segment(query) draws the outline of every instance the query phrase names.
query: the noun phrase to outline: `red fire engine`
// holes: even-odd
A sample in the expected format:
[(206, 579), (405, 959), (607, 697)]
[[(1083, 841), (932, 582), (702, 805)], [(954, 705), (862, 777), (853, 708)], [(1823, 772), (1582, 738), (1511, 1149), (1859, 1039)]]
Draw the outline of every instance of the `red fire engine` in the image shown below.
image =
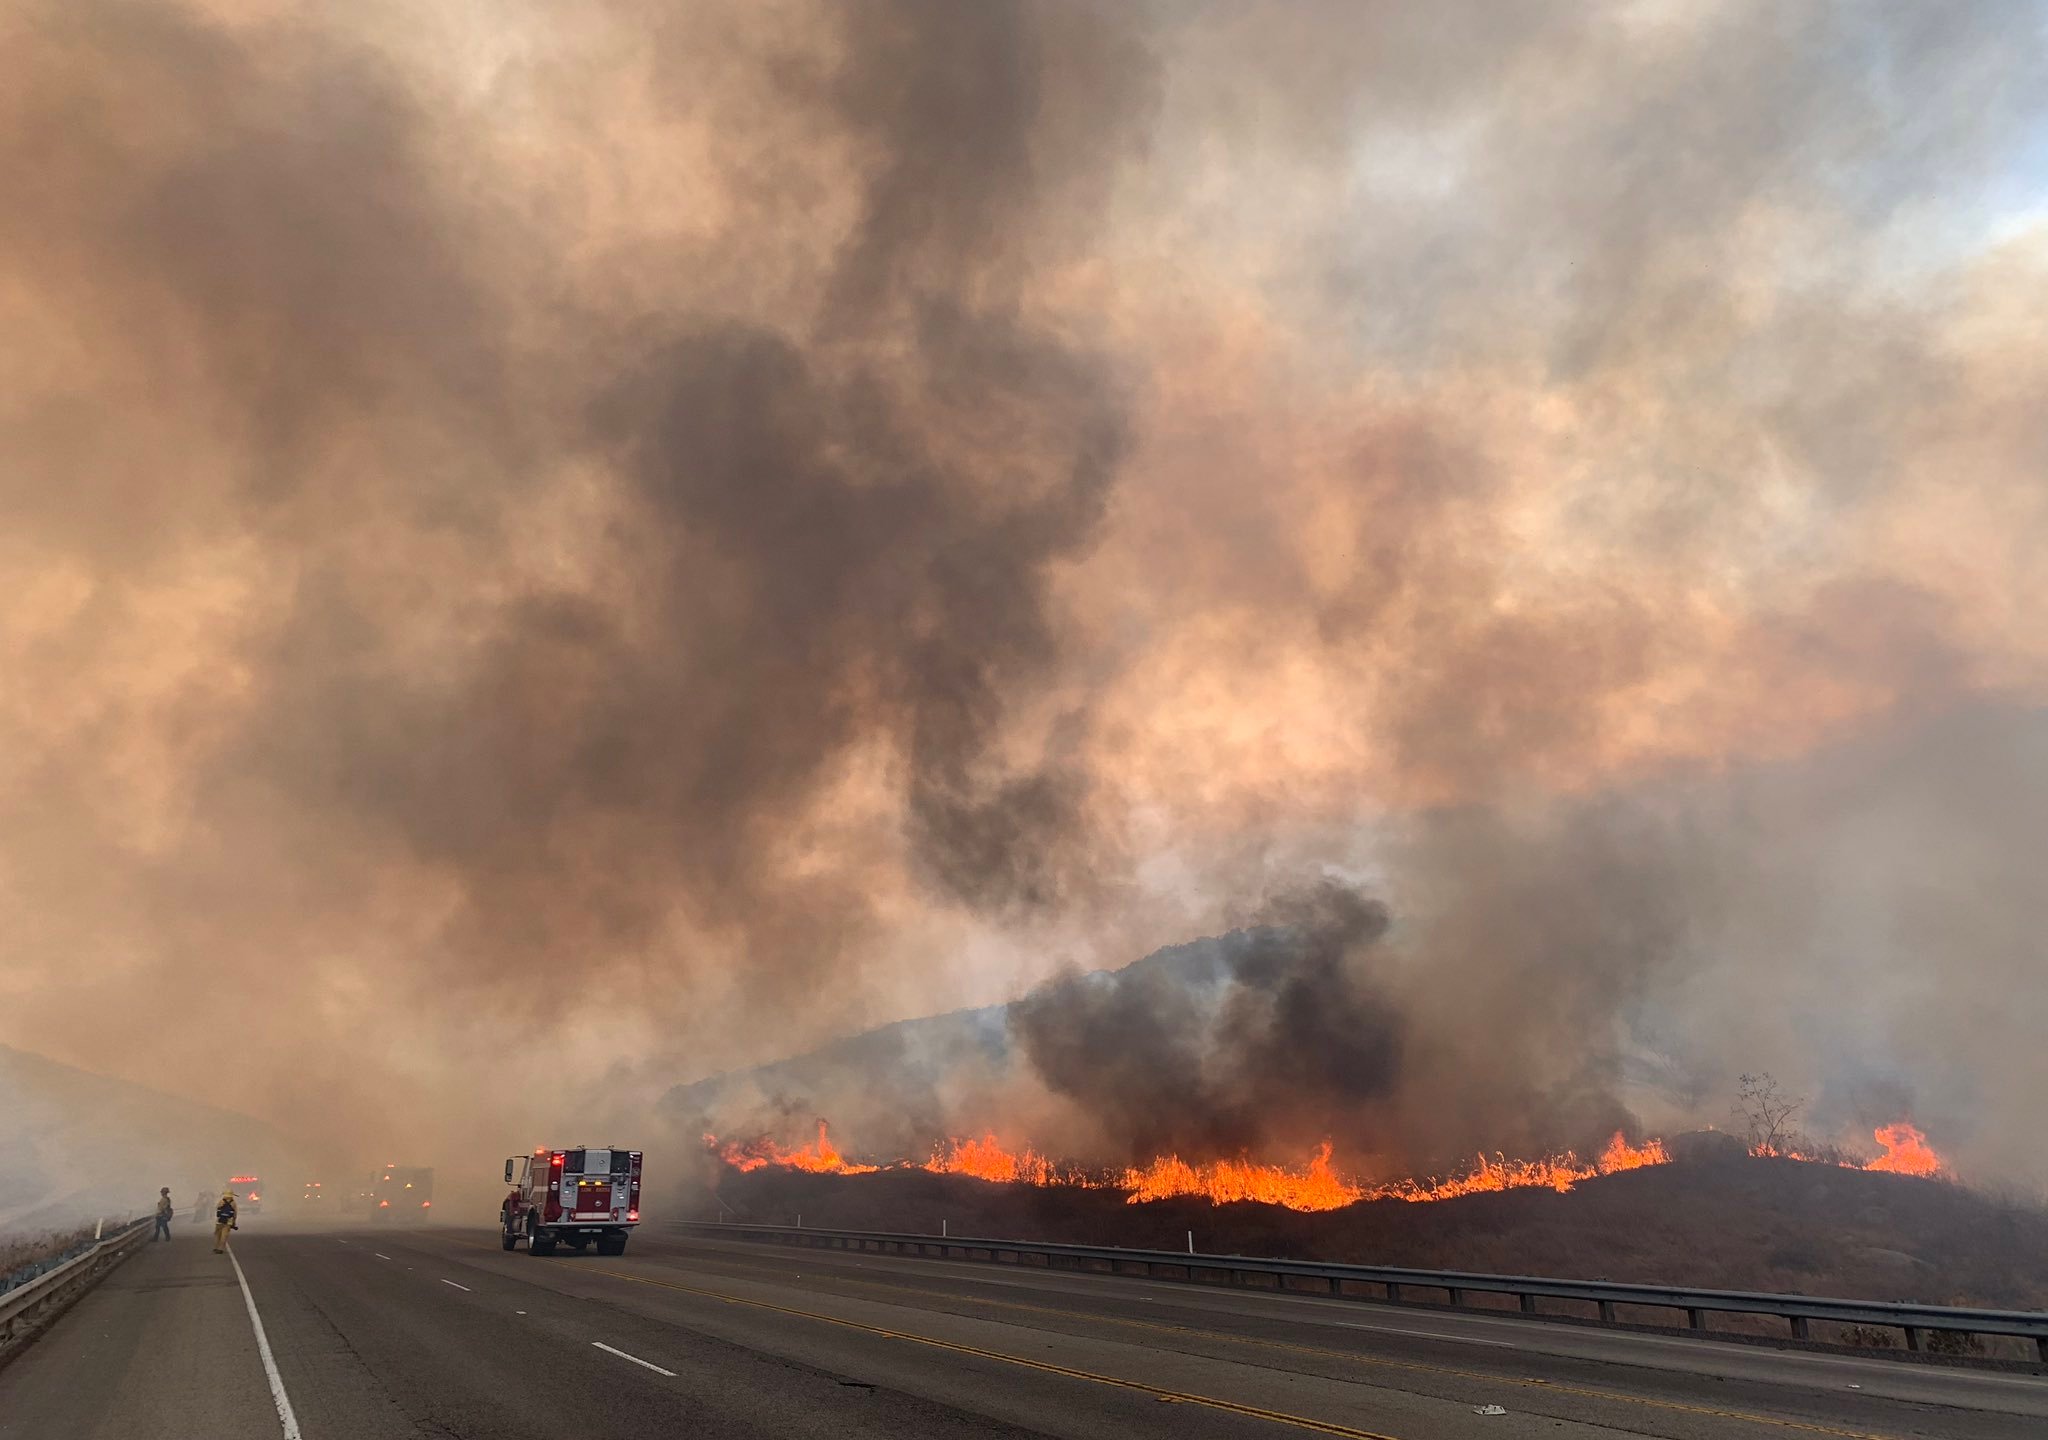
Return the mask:
[(510, 1252), (523, 1237), (534, 1255), (552, 1254), (559, 1243), (581, 1252), (594, 1241), (598, 1255), (623, 1255), (631, 1229), (639, 1223), (643, 1152), (616, 1147), (583, 1147), (538, 1148), (529, 1156), (514, 1156), (505, 1162), (505, 1182), (513, 1187), (501, 1205), (501, 1248)]

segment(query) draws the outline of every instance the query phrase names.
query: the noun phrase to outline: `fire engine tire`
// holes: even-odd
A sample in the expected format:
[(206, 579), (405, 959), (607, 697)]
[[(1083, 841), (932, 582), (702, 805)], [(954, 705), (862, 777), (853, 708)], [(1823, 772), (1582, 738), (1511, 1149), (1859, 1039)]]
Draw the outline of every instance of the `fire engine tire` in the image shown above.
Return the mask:
[(516, 1233), (507, 1231), (501, 1234), (502, 1249), (508, 1252), (514, 1250), (519, 1237)]
[(626, 1238), (621, 1236), (616, 1238), (600, 1238), (597, 1242), (597, 1253), (601, 1256), (616, 1257), (624, 1254), (626, 1249)]

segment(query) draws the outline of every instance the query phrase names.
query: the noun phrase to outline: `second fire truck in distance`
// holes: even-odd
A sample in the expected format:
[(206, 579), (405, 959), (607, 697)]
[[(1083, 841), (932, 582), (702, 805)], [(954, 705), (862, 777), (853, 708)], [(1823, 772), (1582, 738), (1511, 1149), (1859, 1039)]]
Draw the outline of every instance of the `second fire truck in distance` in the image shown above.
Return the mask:
[(370, 1213), (373, 1220), (405, 1219), (423, 1221), (430, 1218), (434, 1171), (429, 1167), (407, 1167), (387, 1165), (372, 1179), (370, 1193)]
[(538, 1148), (530, 1155), (512, 1157), (505, 1162), (505, 1182), (513, 1187), (501, 1205), (501, 1248), (510, 1252), (523, 1237), (533, 1255), (547, 1255), (563, 1243), (580, 1252), (594, 1242), (598, 1255), (623, 1255), (631, 1229), (639, 1223), (643, 1152), (617, 1147)]

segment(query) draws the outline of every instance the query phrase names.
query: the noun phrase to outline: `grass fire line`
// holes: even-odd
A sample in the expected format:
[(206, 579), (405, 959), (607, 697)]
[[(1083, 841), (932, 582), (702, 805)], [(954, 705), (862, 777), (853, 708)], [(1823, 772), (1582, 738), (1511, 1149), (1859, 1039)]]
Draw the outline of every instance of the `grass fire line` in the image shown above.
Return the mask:
[[(1098, 1169), (1058, 1160), (1028, 1146), (1006, 1148), (993, 1133), (938, 1144), (928, 1159), (870, 1163), (849, 1160), (831, 1141), (827, 1122), (820, 1120), (812, 1143), (788, 1148), (767, 1137), (727, 1142), (705, 1134), (705, 1147), (722, 1162), (744, 1173), (771, 1167), (818, 1174), (859, 1175), (885, 1170), (916, 1169), (1003, 1184), (1119, 1190), (1130, 1205), (1182, 1197), (1205, 1197), (1214, 1204), (1254, 1201), (1306, 1212), (1333, 1210), (1364, 1201), (1434, 1202), (1475, 1194), (1530, 1188), (1567, 1192), (1584, 1180), (1667, 1163), (1671, 1158), (1660, 1138), (1633, 1144), (1618, 1130), (1598, 1156), (1584, 1161), (1571, 1151), (1530, 1159), (1477, 1155), (1472, 1166), (1453, 1176), (1370, 1181), (1344, 1175), (1333, 1166), (1333, 1146), (1325, 1141), (1299, 1169), (1242, 1158), (1189, 1162), (1176, 1155), (1161, 1156), (1142, 1166)], [(1877, 1128), (1872, 1134), (1883, 1153), (1868, 1161), (1753, 1146), (1755, 1156), (1930, 1178), (1948, 1176), (1949, 1168), (1917, 1128), (1903, 1121)]]

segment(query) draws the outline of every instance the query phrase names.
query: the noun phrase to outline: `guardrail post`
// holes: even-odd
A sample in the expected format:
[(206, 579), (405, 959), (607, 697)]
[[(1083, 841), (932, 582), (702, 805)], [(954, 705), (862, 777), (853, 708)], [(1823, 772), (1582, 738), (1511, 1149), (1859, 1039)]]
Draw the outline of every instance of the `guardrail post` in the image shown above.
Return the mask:
[(1536, 1297), (1531, 1293), (1522, 1293), (1518, 1297), (1520, 1311), (1524, 1314), (1537, 1314)]
[(1697, 1329), (1705, 1329), (1704, 1311), (1696, 1308), (1687, 1308), (1688, 1328)]
[(1386, 1299), (1391, 1303), (1401, 1303), (1402, 1288), (1399, 1282), (1390, 1282), (1385, 1282)]
[(1447, 1290), (1450, 1305), (1454, 1308), (1462, 1307), (1465, 1303), (1464, 1298), (1466, 1292), (1462, 1288), (1451, 1287)]
[(1903, 1326), (1906, 1343), (1908, 1351), (1917, 1352), (1922, 1350), (1920, 1328), (1915, 1326)]
[(1602, 1323), (1611, 1324), (1616, 1323), (1616, 1315), (1614, 1302), (1607, 1300), (1601, 1300), (1597, 1302), (1598, 1308), (1598, 1318)]
[(2044, 1365), (2048, 1365), (2048, 1334), (2035, 1339), (2040, 1362)]
[(1806, 1317), (1794, 1315), (1790, 1317), (1791, 1334), (1795, 1339), (1804, 1340), (1810, 1338), (1809, 1323)]

